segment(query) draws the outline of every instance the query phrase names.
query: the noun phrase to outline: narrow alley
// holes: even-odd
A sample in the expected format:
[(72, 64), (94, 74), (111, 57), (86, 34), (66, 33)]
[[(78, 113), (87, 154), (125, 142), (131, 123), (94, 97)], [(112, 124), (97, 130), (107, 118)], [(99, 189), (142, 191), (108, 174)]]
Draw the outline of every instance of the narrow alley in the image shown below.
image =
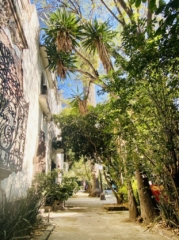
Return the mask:
[(107, 239), (110, 240), (114, 239), (123, 240), (163, 240), (168, 238), (161, 235), (155, 230), (148, 230), (143, 226), (137, 223), (133, 223), (128, 221), (128, 211), (107, 211), (101, 206), (104, 204), (111, 203), (115, 203), (115, 198), (110, 194), (106, 195), (106, 200), (102, 201), (98, 198), (89, 198), (87, 194), (80, 192), (66, 202), (66, 210), (62, 211), (54, 212), (50, 213), (50, 217), (51, 221), (55, 226), (54, 230), (48, 240), (94, 240), (92, 239), (101, 240)]

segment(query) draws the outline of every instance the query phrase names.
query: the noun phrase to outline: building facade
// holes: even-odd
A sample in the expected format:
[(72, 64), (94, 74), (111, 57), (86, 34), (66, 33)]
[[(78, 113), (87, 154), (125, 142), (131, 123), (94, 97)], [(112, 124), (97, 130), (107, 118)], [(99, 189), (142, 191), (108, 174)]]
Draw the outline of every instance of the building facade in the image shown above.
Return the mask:
[(61, 103), (59, 94), (56, 85), (56, 79), (55, 75), (48, 71), (47, 64), (48, 66), (47, 58), (44, 46), (40, 46), (39, 41), (39, 25), (38, 18), (35, 6), (31, 4), (29, 0), (0, 0), (0, 95), (0, 196), (6, 195), (7, 198), (16, 197), (21, 197), (25, 195), (35, 173), (40, 172), (47, 172), (54, 168), (59, 168), (63, 169), (63, 151), (60, 145), (55, 150), (52, 146), (52, 142), (56, 141), (60, 142), (60, 132), (58, 128), (52, 120), (52, 115), (61, 113)]

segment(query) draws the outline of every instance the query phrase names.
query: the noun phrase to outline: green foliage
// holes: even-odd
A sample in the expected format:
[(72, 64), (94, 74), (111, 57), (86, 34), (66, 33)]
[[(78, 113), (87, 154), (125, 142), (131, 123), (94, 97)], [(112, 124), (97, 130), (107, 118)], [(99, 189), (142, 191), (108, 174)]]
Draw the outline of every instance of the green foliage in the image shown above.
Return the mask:
[(135, 6), (138, 8), (140, 6), (141, 2), (141, 0), (136, 0), (135, 2)]
[(44, 196), (42, 192), (41, 191), (42, 187), (39, 181), (38, 183), (35, 180), (32, 186), (32, 187), (28, 189), (26, 197), (20, 199), (16, 199), (9, 201), (8, 202), (5, 198), (1, 203), (0, 208), (0, 239), (3, 240), (10, 240), (16, 237), (21, 237), (25, 236), (30, 235), (31, 232), (34, 225), (40, 220), (39, 215), (39, 210), (42, 205), (44, 200)]
[(95, 18), (93, 22), (92, 24), (89, 22), (84, 25), (83, 32), (83, 36), (82, 34), (83, 39), (82, 43), (83, 47), (88, 50), (94, 54), (97, 49), (99, 50), (100, 46), (99, 48), (98, 46), (103, 43), (105, 46), (107, 51), (109, 52), (111, 48), (110, 43), (116, 35), (116, 32), (112, 31), (110, 26), (108, 22), (99, 23)]
[(64, 201), (68, 199), (75, 192), (79, 190), (78, 185), (77, 187), (76, 179), (72, 177), (70, 178), (67, 177), (63, 178), (62, 184), (60, 185), (55, 182), (58, 172), (54, 171), (47, 174), (48, 175), (42, 174), (37, 174), (34, 179), (31, 186), (27, 192), (27, 196), (21, 199), (15, 199), (11, 201), (4, 200), (1, 204), (0, 209), (0, 240), (10, 240), (16, 237), (22, 237), (30, 234), (34, 225), (40, 220), (39, 215), (39, 211), (40, 207), (44, 204), (44, 200), (51, 204), (56, 200)]
[(164, 202), (160, 202), (160, 204), (158, 206), (159, 209), (161, 214), (160, 215), (162, 220), (166, 225), (166, 227), (176, 227), (178, 226), (174, 223), (178, 223), (179, 222), (178, 215), (172, 203)]
[[(163, 217), (175, 224), (179, 223), (178, 205), (179, 173), (178, 164), (179, 148), (178, 150), (179, 140), (178, 118), (179, 116), (178, 106), (179, 86), (178, 68), (179, 64), (179, 43), (178, 39), (179, 33), (179, 20), (178, 16), (179, 10), (179, 4), (178, 0), (171, 0), (167, 2), (160, 0), (158, 4), (156, 0), (150, 0), (149, 3), (145, 0), (133, 0), (129, 3), (133, 6), (122, 4), (115, 5), (109, 10), (113, 11), (113, 7), (119, 13), (112, 16), (118, 19), (123, 28), (121, 34), (121, 27), (118, 27), (121, 37), (115, 50), (111, 48), (111, 40), (115, 36), (114, 32), (110, 30), (108, 22), (100, 23), (96, 19), (92, 21), (92, 24), (88, 22), (84, 25), (84, 31), (80, 32), (86, 37), (78, 40), (82, 41), (83, 47), (93, 53), (97, 51), (104, 66), (108, 66), (108, 70), (112, 70), (109, 60), (112, 54), (114, 62), (114, 70), (105, 76), (100, 76), (98, 81), (104, 83), (102, 88), (111, 93), (111, 100), (109, 104), (105, 105), (98, 105), (96, 109), (92, 109), (86, 116), (80, 118), (79, 114), (56, 116), (56, 121), (60, 121), (60, 126), (62, 130), (62, 137), (67, 151), (71, 150), (74, 154), (74, 160), (78, 160), (82, 155), (87, 159), (91, 158), (95, 161), (101, 161), (106, 167), (106, 171), (110, 178), (121, 185), (120, 178), (121, 171), (128, 178), (133, 177), (135, 170), (140, 167), (151, 180), (162, 180), (172, 204), (168, 206), (164, 203), (159, 207)], [(176, 213), (174, 219), (172, 215), (175, 211)], [(169, 195), (169, 188), (173, 192)], [(105, 55), (101, 53), (108, 53)]]
[(54, 183), (48, 191), (46, 197), (46, 205), (51, 205), (53, 204), (55, 200), (64, 201), (66, 200), (74, 194), (78, 190), (77, 184), (75, 180), (75, 178), (64, 178), (62, 184), (60, 184)]
[(62, 131), (62, 136), (63, 142), (67, 151), (70, 149), (75, 153), (75, 158), (78, 160), (81, 156), (88, 157), (94, 159), (99, 156), (103, 153), (103, 157), (109, 155), (113, 150), (113, 144), (112, 140), (113, 136), (113, 129), (110, 125), (110, 121), (106, 121), (105, 117), (101, 114), (101, 110), (105, 108), (103, 105), (99, 105), (99, 106), (95, 108), (91, 108), (91, 110), (87, 114), (83, 116), (79, 116), (78, 114), (68, 115), (63, 115), (55, 116), (54, 119), (60, 123), (60, 127)]
[(76, 57), (72, 51), (75, 47), (79, 46), (78, 42), (81, 38), (81, 27), (79, 24), (80, 19), (73, 14), (63, 10), (59, 9), (45, 17), (46, 19), (45, 23), (47, 27), (43, 28), (44, 32), (43, 38), (44, 44), (46, 48), (47, 55), (49, 62), (48, 66), (51, 71), (56, 72), (64, 80), (67, 76), (67, 72), (74, 72), (76, 61)]
[[(110, 59), (109, 53), (111, 52), (111, 44), (113, 39), (117, 33), (111, 30), (108, 22), (100, 23), (95, 19), (92, 23), (87, 20), (85, 24), (81, 22), (79, 17), (73, 13), (63, 10), (58, 9), (57, 11), (50, 14), (46, 17), (45, 23), (47, 27), (43, 29), (45, 33), (43, 36), (44, 43), (47, 49), (47, 53), (49, 61), (49, 66), (50, 70), (55, 71), (62, 78), (66, 78), (66, 72), (71, 71), (77, 71), (90, 77), (89, 73), (79, 68), (77, 69), (75, 68), (76, 58), (73, 53), (76, 52), (78, 56), (78, 58), (80, 65), (85, 64), (94, 73), (95, 70), (95, 76), (91, 75), (92, 78), (99, 76), (93, 65), (85, 55), (81, 56), (81, 52), (85, 52), (89, 49), (88, 54), (89, 56), (92, 51), (93, 54), (97, 51), (104, 67), (107, 71), (111, 70), (112, 66)], [(80, 52), (75, 49), (81, 46)]]
[(75, 178), (72, 178), (64, 177), (61, 184), (57, 183), (56, 180), (58, 176), (58, 172), (57, 171), (53, 171), (45, 175), (41, 175), (39, 176), (41, 180), (43, 183), (43, 191), (45, 192), (46, 200), (46, 204), (52, 205), (53, 204), (55, 200), (65, 201), (66, 200), (71, 196), (74, 195), (72, 194), (78, 190), (77, 184)]
[(65, 79), (66, 78), (68, 73), (70, 72), (74, 72), (76, 61), (76, 56), (73, 54), (66, 53), (62, 51), (57, 51), (56, 46), (56, 45), (52, 43), (53, 44), (46, 44), (46, 51), (49, 62), (49, 65), (47, 66), (52, 72), (56, 72), (62, 79)]
[(119, 195), (123, 197), (123, 202), (128, 202), (128, 196), (127, 185), (126, 184), (124, 185), (121, 187), (120, 187), (118, 191)]
[[(146, 0), (131, 0), (130, 3), (130, 4), (134, 4), (135, 2), (135, 7), (139, 8), (141, 5), (141, 3), (145, 3), (148, 1)], [(149, 3), (149, 9), (152, 10), (155, 8), (156, 8), (156, 0), (150, 0)]]
[(79, 23), (80, 19), (78, 18), (72, 13), (65, 11), (66, 10), (56, 9), (58, 10), (50, 14), (46, 17), (46, 21), (45, 22), (47, 26), (47, 28), (42, 28), (45, 32), (44, 39), (45, 39), (45, 43), (49, 44), (50, 43), (56, 43), (58, 48), (58, 40), (60, 45), (58, 50), (62, 51), (67, 52), (71, 51), (74, 47), (78, 46), (78, 42), (81, 38), (81, 26), (77, 23)]
[(132, 187), (135, 199), (138, 206), (140, 206), (139, 198), (137, 186), (137, 182), (133, 176), (132, 181)]
[[(172, 191), (172, 196), (178, 196), (178, 185), (177, 181), (179, 173), (175, 167), (175, 175), (167, 175), (173, 172), (173, 166), (178, 164), (178, 145), (179, 141), (177, 131), (178, 127), (176, 123), (178, 122), (178, 104), (176, 100), (179, 95), (179, 90), (178, 85), (179, 81), (178, 74), (178, 33), (177, 20), (175, 19), (171, 26), (169, 21), (166, 23), (167, 27), (160, 32), (154, 32), (157, 25), (156, 18), (151, 22), (153, 29), (149, 36), (147, 26), (147, 19), (140, 19), (138, 24), (134, 23), (127, 25), (122, 33), (122, 46), (123, 54), (127, 60), (124, 65), (120, 57), (116, 63), (119, 67), (119, 70), (113, 74), (113, 82), (108, 81), (109, 91), (115, 92), (118, 97), (117, 99), (114, 98), (112, 102), (113, 109), (117, 109), (118, 113), (119, 130), (120, 136), (124, 144), (123, 145), (125, 168), (130, 177), (139, 165), (145, 172), (149, 178), (154, 180), (158, 179), (162, 180), (166, 187), (166, 191)], [(173, 225), (178, 224), (178, 216), (177, 207), (177, 203), (174, 198), (170, 196), (171, 200), (174, 204), (173, 209), (165, 203), (161, 203), (160, 210), (166, 221), (173, 222)], [(176, 212), (175, 217), (171, 217), (172, 210)]]
[(91, 182), (91, 162), (89, 159), (88, 161), (84, 161), (83, 156), (79, 161), (75, 161), (72, 165), (68, 172), (65, 175), (65, 176), (70, 177), (76, 177), (78, 181), (83, 181), (84, 179), (88, 181), (89, 182)]
[[(123, 170), (122, 156), (119, 156), (117, 152), (117, 143), (116, 141), (119, 133), (115, 133), (114, 129), (116, 125), (115, 116), (114, 112), (110, 110), (110, 106), (108, 103), (96, 105), (96, 108), (91, 108), (86, 115), (82, 116), (75, 114), (62, 114), (58, 116), (55, 116), (55, 121), (60, 123), (61, 133), (68, 161), (74, 161), (73, 165), (71, 169), (75, 172), (76, 176), (82, 176), (89, 181), (89, 178), (86, 178), (86, 171), (83, 170), (85, 166), (79, 167), (82, 162), (76, 163), (74, 162), (77, 161), (83, 156), (83, 159), (88, 162), (90, 159), (91, 164), (97, 163), (104, 164), (107, 177), (110, 182), (113, 181), (118, 184), (120, 189), (121, 184), (120, 180), (120, 175)], [(68, 153), (69, 150), (74, 153), (71, 159)], [(73, 168), (77, 165), (78, 169)], [(83, 171), (83, 173), (80, 172)]]

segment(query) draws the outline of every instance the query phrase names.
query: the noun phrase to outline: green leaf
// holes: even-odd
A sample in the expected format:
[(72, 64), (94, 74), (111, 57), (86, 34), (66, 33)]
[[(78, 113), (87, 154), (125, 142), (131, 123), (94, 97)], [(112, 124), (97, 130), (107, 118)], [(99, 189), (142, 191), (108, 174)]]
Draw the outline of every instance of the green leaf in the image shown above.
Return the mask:
[(162, 31), (161, 27), (159, 27), (156, 32), (155, 35), (155, 36), (160, 35), (163, 33), (163, 29)]
[(174, 9), (175, 9), (179, 8), (179, 1), (177, 0), (173, 0), (169, 2), (168, 6)]
[(141, 4), (141, 0), (136, 0), (135, 3), (136, 8), (138, 8)]
[(130, 5), (134, 4), (135, 2), (135, 0), (130, 0)]
[(149, 5), (149, 9), (151, 9), (151, 10), (155, 8), (156, 4), (156, 0), (150, 0)]
[(171, 26), (176, 18), (177, 18), (178, 14), (172, 14), (174, 15), (169, 15), (166, 20), (166, 24)]
[(163, 0), (159, 0), (159, 6), (156, 11), (155, 14), (157, 14), (157, 15), (161, 13), (162, 13), (162, 12), (164, 9), (166, 5), (165, 1)]
[(165, 1), (163, 0), (159, 0), (159, 7), (164, 6), (162, 5), (166, 5)]

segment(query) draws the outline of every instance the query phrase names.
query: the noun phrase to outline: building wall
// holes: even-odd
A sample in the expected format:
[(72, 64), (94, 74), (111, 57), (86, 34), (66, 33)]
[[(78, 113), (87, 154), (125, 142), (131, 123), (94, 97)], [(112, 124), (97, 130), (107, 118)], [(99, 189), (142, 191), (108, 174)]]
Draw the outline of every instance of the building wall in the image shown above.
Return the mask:
[[(25, 142), (23, 162), (21, 171), (14, 172), (7, 178), (1, 181), (1, 188), (6, 191), (6, 196), (19, 197), (25, 195), (27, 189), (30, 184), (34, 174), (36, 163), (38, 162), (39, 136), (40, 131), (45, 132), (45, 155), (43, 159), (45, 163), (45, 172), (49, 171), (51, 168), (51, 139), (59, 133), (56, 127), (44, 114), (43, 109), (39, 102), (39, 96), (41, 93), (41, 78), (43, 73), (47, 85), (48, 93), (48, 103), (51, 113), (59, 113), (61, 110), (61, 104), (59, 100), (58, 93), (55, 88), (50, 88), (48, 79), (49, 75), (45, 69), (43, 56), (40, 51), (39, 40), (39, 24), (36, 10), (34, 5), (31, 5), (28, 0), (19, 0), (14, 2), (15, 10), (19, 20), (24, 36), (25, 41), (21, 32), (19, 31), (14, 31), (13, 26), (17, 30), (17, 22), (12, 19), (10, 23), (5, 19), (0, 30), (0, 39), (10, 50), (13, 54), (16, 63), (19, 80), (23, 93), (24, 99), (28, 104), (28, 114), (25, 137)], [(9, 14), (12, 15), (9, 3), (10, 0), (0, 0), (0, 6), (6, 2)], [(0, 18), (1, 19), (6, 18), (1, 14)], [(55, 78), (53, 74), (52, 79), (55, 83)]]

